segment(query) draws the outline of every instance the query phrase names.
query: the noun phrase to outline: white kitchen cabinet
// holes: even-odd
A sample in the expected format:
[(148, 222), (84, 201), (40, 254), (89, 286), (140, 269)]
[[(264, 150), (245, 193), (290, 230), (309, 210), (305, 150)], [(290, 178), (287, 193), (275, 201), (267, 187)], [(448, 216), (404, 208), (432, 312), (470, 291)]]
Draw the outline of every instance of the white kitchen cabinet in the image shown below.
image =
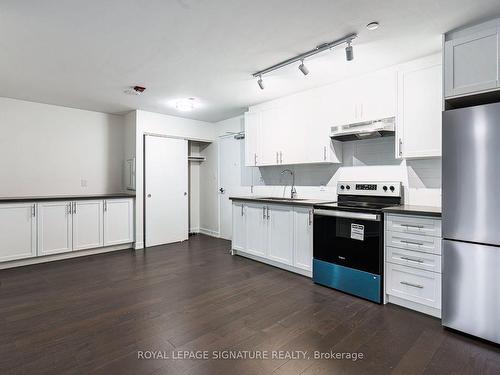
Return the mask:
[(242, 202), (233, 202), (232, 207), (232, 249), (242, 251), (244, 251), (246, 247), (246, 205)]
[(245, 228), (246, 242), (246, 246), (244, 252), (263, 257), (267, 256), (267, 239), (268, 231), (267, 208), (265, 205), (256, 203), (248, 203), (245, 210), (246, 214)]
[(397, 73), (395, 68), (389, 68), (362, 76), (342, 81), (331, 86), (330, 90), (330, 105), (334, 106), (335, 110), (332, 114), (331, 126), (339, 126), (382, 119), (396, 116), (397, 110)]
[(235, 253), (294, 272), (311, 277), (312, 271), (313, 239), (313, 208), (283, 204), (270, 204), (263, 202), (239, 201), (233, 201), (232, 207), (233, 211), (233, 230), (232, 249)]
[(43, 202), (37, 203), (37, 210), (38, 216), (37, 220), (38, 236), (38, 248), (37, 253), (39, 256), (63, 253), (72, 251), (73, 246), (72, 241), (72, 202), (66, 201), (55, 201), (51, 202)]
[(102, 247), (103, 245), (103, 200), (82, 200), (73, 202), (73, 250), (79, 250)]
[(313, 209), (310, 207), (294, 207), (293, 211), (294, 219), (294, 242), (293, 265), (298, 268), (308, 271), (312, 271), (313, 243)]
[(28, 203), (8, 203), (0, 204), (0, 261), (7, 261), (21, 259), (36, 256), (36, 205), (32, 202)]
[(268, 257), (272, 260), (281, 263), (292, 265), (293, 263), (293, 246), (294, 222), (293, 211), (289, 206), (281, 205), (268, 205), (267, 209), (268, 231), (267, 240)]
[(133, 214), (133, 199), (129, 198), (123, 199), (108, 199), (103, 202), (104, 206), (103, 227), (104, 227), (103, 240), (104, 246), (108, 246), (133, 242), (134, 223)]
[(500, 20), (486, 22), (483, 26), (479, 25), (453, 33), (447, 34), (444, 46), (444, 89), (446, 98), (481, 92), (499, 88), (499, 30)]
[(245, 126), (245, 166), (257, 166), (259, 159), (259, 150), (260, 128), (260, 121), (261, 117), (260, 112), (257, 111), (253, 112), (246, 112), (244, 116)]
[(398, 141), (396, 147), (397, 158), (418, 158), (437, 157), (441, 156), (442, 93), (442, 67), (440, 55), (435, 55), (409, 64), (399, 72), (398, 83), (398, 114), (396, 124), (396, 137)]

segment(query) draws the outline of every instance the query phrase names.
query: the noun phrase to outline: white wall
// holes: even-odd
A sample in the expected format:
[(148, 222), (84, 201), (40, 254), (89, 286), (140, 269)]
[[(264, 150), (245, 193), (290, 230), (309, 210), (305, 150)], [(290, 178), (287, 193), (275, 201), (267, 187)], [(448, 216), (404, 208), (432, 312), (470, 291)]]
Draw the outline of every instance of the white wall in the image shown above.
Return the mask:
[(109, 193), (122, 191), (122, 167), (124, 140), (123, 117), (115, 115), (10, 99), (0, 97), (0, 196), (69, 195), (80, 195), (98, 193)]
[(206, 122), (149, 112), (138, 110), (136, 111), (136, 212), (136, 249), (144, 247), (143, 238), (143, 201), (144, 197), (143, 184), (143, 142), (144, 134), (154, 134), (182, 138), (189, 140), (209, 142), (214, 141), (215, 137), (214, 124)]

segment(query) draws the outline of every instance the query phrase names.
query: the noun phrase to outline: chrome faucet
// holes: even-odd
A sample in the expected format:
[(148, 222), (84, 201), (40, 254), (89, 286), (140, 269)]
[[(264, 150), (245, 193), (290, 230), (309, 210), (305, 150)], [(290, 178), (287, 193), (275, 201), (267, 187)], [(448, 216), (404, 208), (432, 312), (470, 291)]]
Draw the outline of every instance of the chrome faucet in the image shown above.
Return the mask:
[(284, 173), (288, 172), (291, 174), (292, 178), (291, 195), (291, 199), (292, 199), (296, 198), (297, 194), (295, 187), (295, 176), (293, 171), (289, 169), (284, 169), (281, 173), (281, 175), (286, 174)]

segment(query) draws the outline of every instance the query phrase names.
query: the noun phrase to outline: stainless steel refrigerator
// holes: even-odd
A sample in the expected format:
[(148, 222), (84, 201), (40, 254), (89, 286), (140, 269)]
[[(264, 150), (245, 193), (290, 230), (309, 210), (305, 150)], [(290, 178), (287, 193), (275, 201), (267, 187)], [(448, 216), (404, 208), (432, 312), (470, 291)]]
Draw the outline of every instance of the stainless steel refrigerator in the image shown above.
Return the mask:
[(442, 325), (495, 342), (500, 344), (500, 103), (490, 104), (447, 111), (443, 112), (443, 150), (442, 181), (443, 268), (442, 273), (443, 279)]

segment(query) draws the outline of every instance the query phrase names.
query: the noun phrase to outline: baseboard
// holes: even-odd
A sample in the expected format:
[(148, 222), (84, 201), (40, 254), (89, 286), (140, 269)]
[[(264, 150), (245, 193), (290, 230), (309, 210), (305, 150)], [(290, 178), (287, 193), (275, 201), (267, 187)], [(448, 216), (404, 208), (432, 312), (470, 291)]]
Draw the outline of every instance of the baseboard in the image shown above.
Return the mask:
[(211, 230), (203, 228), (200, 228), (199, 231), (199, 233), (204, 234), (210, 236), (219, 238), (220, 237), (220, 233), (216, 231)]
[(248, 258), (263, 263), (282, 269), (302, 275), (307, 277), (312, 278), (312, 271), (305, 270), (278, 262), (265, 258), (255, 255), (244, 252), (233, 248), (233, 254)]
[(437, 318), (441, 318), (441, 310), (431, 307), (403, 299), (397, 296), (387, 295), (387, 302), (394, 304), (413, 310), (429, 315), (433, 316)]
[(134, 249), (137, 250), (143, 249), (144, 247), (144, 243), (142, 242), (136, 242), (134, 245)]
[(200, 233), (200, 228), (198, 227), (194, 227), (196, 228), (191, 228), (189, 229), (189, 233)]
[(9, 261), (9, 262), (0, 263), (0, 269), (5, 269), (23, 266), (36, 264), (55, 261), (59, 260), (75, 258), (85, 256), (110, 252), (121, 250), (129, 249), (133, 249), (133, 243), (124, 244), (92, 249), (82, 250), (58, 254), (36, 257), (25, 259)]

